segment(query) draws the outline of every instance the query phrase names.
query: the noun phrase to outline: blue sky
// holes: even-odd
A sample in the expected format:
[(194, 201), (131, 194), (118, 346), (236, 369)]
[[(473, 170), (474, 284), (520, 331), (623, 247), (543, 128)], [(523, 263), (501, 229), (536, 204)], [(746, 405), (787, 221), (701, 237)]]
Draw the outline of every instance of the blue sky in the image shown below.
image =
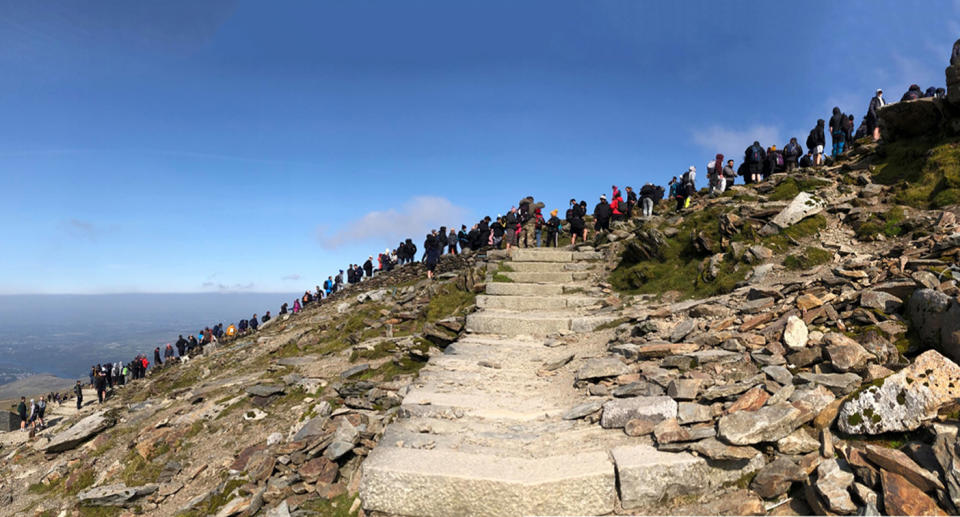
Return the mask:
[(921, 10), (900, 2), (812, 2), (781, 9), (765, 2), (529, 1), (282, 2), (182, 1), (0, 2), (0, 193), (0, 257), (0, 294), (237, 291), (292, 291), (321, 282), (330, 272), (411, 236), (419, 243), (429, 227), (473, 222), (482, 215), (504, 212), (522, 196), (532, 195), (561, 210), (571, 196), (594, 201), (611, 186), (663, 182), (692, 164), (700, 169), (718, 150), (737, 159), (752, 140), (782, 146), (791, 135), (803, 141), (809, 128), (834, 105), (861, 118), (876, 87), (896, 101), (910, 83), (942, 86), (952, 43), (960, 36), (960, 4), (928, 1)]

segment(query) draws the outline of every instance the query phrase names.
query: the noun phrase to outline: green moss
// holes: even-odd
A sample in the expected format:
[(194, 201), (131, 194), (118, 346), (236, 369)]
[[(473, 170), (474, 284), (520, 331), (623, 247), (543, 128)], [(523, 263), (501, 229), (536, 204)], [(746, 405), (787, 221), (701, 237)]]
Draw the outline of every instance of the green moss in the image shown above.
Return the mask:
[(512, 283), (513, 281), (512, 279), (503, 274), (499, 273), (494, 273), (493, 277), (492, 278), (493, 282)]
[[(78, 509), (80, 517), (115, 517), (121, 515), (123, 508), (111, 506), (80, 506)], [(140, 513), (139, 511), (134, 513)]]
[(791, 254), (784, 258), (783, 264), (786, 268), (794, 270), (805, 270), (832, 261), (833, 257), (832, 253), (821, 248), (812, 246), (806, 248), (801, 254)]
[(814, 178), (788, 177), (780, 182), (767, 197), (769, 201), (778, 201), (791, 200), (801, 192), (812, 192), (819, 188), (830, 185), (830, 182)]
[(345, 493), (331, 500), (320, 498), (311, 499), (301, 504), (302, 509), (327, 517), (349, 517), (356, 514), (350, 513), (350, 509), (353, 503), (354, 497)]
[(603, 324), (595, 328), (596, 332), (597, 331), (605, 330), (615, 328), (621, 325), (630, 321), (630, 318), (624, 317)]
[(156, 482), (163, 468), (162, 462), (150, 461), (145, 460), (138, 454), (136, 450), (131, 450), (120, 463), (125, 466), (118, 477), (126, 486), (140, 486)]
[(205, 501), (190, 511), (183, 515), (193, 517), (212, 515), (216, 515), (221, 508), (233, 499), (233, 492), (242, 486), (247, 482), (241, 479), (230, 479), (225, 482), (222, 489), (218, 491)]
[(428, 322), (437, 321), (452, 316), (462, 314), (471, 306), (475, 304), (476, 300), (476, 294), (470, 291), (464, 291), (459, 289), (452, 283), (448, 283), (441, 288), (439, 292), (431, 297), (426, 309), (426, 318)]
[(409, 357), (405, 356), (398, 359), (386, 362), (376, 369), (370, 369), (363, 372), (355, 378), (359, 380), (372, 379), (379, 379), (387, 382), (391, 381), (400, 376), (415, 374), (426, 365), (426, 362), (414, 360)]
[(69, 489), (65, 488), (64, 493), (69, 496), (74, 496), (92, 486), (96, 479), (94, 469), (81, 467), (83, 469), (80, 473), (75, 483), (72, 484)]
[[(659, 258), (645, 261), (643, 253), (630, 252), (629, 246), (621, 257), (621, 262), (611, 273), (609, 281), (617, 290), (630, 294), (661, 294), (668, 291), (679, 291), (682, 298), (706, 297), (731, 291), (737, 283), (745, 278), (749, 268), (732, 260), (723, 261), (716, 279), (708, 282), (700, 273), (700, 263), (712, 253), (704, 253), (693, 243), (696, 237), (701, 236), (717, 245), (721, 242), (718, 217), (731, 209), (720, 207), (713, 207), (686, 214), (677, 226), (678, 234), (664, 239), (664, 245), (656, 251)], [(747, 240), (747, 236), (739, 234), (732, 240)], [(712, 252), (720, 252), (718, 247)]]
[(878, 150), (879, 161), (874, 166), (874, 181), (887, 185), (897, 185), (894, 189), (894, 198), (898, 203), (920, 208), (940, 208), (960, 202), (960, 139), (955, 137), (945, 138), (940, 135), (930, 135), (916, 138), (901, 140), (883, 145)]
[(848, 416), (847, 421), (849, 425), (854, 426), (859, 425), (863, 423), (863, 419), (862, 415), (858, 412), (859, 413), (854, 413)]

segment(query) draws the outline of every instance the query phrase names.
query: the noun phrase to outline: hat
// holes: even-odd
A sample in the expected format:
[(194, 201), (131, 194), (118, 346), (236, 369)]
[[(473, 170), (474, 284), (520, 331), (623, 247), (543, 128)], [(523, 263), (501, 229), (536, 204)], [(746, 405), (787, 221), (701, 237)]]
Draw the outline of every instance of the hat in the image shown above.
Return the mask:
[(600, 197), (601, 200), (606, 200), (606, 196), (602, 194)]
[(550, 213), (552, 216), (556, 216), (559, 210), (555, 209), (550, 212)]
[(695, 166), (691, 165), (688, 170), (692, 172), (697, 170), (696, 169)]
[(883, 90), (880, 88), (879, 87), (876, 91), (876, 93), (882, 93)]

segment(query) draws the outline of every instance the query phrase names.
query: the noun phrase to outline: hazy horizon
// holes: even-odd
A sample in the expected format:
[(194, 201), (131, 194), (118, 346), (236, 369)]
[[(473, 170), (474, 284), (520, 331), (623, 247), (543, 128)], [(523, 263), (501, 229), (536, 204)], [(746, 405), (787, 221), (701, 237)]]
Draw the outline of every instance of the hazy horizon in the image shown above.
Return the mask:
[(135, 354), (152, 352), (155, 347), (175, 342), (179, 334), (186, 335), (222, 321), (226, 325), (250, 317), (255, 313), (261, 316), (268, 310), (275, 315), (283, 302), (291, 303), (300, 293), (126, 293), (122, 294), (42, 294), (0, 295), (0, 374), (0, 385), (30, 374), (45, 373), (67, 378), (83, 378), (92, 363), (130, 361)]

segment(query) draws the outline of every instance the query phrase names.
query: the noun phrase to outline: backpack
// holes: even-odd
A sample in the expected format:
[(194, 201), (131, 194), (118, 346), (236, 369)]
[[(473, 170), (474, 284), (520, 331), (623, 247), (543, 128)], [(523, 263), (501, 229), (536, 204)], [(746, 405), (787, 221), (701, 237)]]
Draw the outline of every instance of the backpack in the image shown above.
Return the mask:
[(657, 200), (662, 200), (665, 192), (663, 187), (661, 186), (655, 186), (654, 189), (653, 197), (652, 199), (656, 201)]
[(509, 227), (515, 225), (517, 222), (517, 218), (515, 213), (513, 212), (508, 212), (504, 218), (504, 223)]
[(574, 208), (570, 208), (566, 210), (565, 215), (565, 219), (568, 221), (572, 221), (575, 217), (575, 213), (573, 209)]
[(681, 180), (680, 182), (681, 184), (685, 184), (689, 183), (689, 171), (687, 171), (681, 176)]
[(793, 142), (791, 142), (786, 145), (784, 149), (785, 154), (792, 156), (798, 156), (802, 154), (802, 150), (799, 147), (799, 145)]
[(782, 167), (784, 165), (784, 161), (783, 156), (781, 153), (774, 153), (775, 157), (776, 166), (778, 167)]
[(816, 140), (815, 135), (816, 129), (812, 129), (810, 132), (806, 141), (806, 145), (808, 149), (808, 150), (812, 150), (816, 145)]
[(752, 163), (761, 163), (761, 157), (762, 149), (758, 146), (754, 145), (750, 147), (750, 153), (749, 158)]

